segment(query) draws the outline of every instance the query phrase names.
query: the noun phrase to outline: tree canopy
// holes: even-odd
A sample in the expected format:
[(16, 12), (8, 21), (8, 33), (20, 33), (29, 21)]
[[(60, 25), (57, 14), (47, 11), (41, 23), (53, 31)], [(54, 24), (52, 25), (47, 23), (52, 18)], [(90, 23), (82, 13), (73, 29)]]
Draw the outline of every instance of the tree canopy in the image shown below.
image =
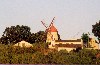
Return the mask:
[(6, 44), (15, 43), (19, 42), (23, 40), (28, 41), (28, 37), (29, 38), (31, 34), (30, 29), (30, 27), (26, 26), (21, 25), (23, 26), (15, 25), (17, 26), (6, 27), (5, 31), (4, 31), (0, 41), (2, 42), (0, 43)]
[(0, 42), (3, 44), (14, 44), (23, 40), (28, 42), (33, 43), (45, 42), (46, 40), (46, 33), (44, 31), (40, 31), (36, 33), (31, 33), (30, 30), (31, 30), (30, 27), (22, 25), (23, 26), (15, 25), (17, 26), (6, 27), (5, 31), (3, 33), (2, 37), (0, 38)]
[(87, 33), (83, 33), (81, 37), (84, 43), (87, 43), (88, 41), (89, 36), (88, 35)]
[(96, 21), (96, 24), (92, 25), (92, 31), (97, 38), (98, 38), (98, 39), (100, 43), (100, 19), (98, 23)]
[(35, 38), (36, 36), (35, 41), (37, 43), (42, 42), (46, 42), (47, 37), (47, 33), (43, 31), (38, 31), (40, 32), (35, 33)]
[(83, 41), (85, 47), (87, 47), (88, 41), (89, 41), (89, 37), (87, 33), (83, 33), (81, 37)]

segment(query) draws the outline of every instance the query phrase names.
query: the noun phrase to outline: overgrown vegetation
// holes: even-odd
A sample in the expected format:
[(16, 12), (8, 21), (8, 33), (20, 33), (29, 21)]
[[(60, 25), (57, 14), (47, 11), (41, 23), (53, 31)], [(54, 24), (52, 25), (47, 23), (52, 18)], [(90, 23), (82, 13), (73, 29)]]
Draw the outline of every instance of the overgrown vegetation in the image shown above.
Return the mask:
[(100, 62), (100, 58), (96, 58), (96, 54), (100, 52), (99, 50), (95, 50), (83, 49), (78, 52), (72, 51), (68, 53), (66, 50), (57, 51), (55, 50), (51, 50), (47, 48), (47, 44), (42, 43), (40, 44), (34, 44), (33, 47), (29, 48), (25, 48), (15, 47), (7, 45), (0, 44), (0, 64), (99, 64)]

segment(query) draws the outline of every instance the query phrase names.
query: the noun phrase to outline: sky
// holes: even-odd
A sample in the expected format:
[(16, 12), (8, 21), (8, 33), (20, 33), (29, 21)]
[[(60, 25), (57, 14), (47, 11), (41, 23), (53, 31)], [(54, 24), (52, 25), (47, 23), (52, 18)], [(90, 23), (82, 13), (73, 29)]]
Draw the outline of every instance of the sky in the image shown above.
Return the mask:
[(80, 38), (82, 35), (82, 33), (86, 33), (88, 32), (93, 35), (92, 32), (92, 25), (93, 25), (97, 22), (99, 22), (100, 18), (100, 0), (0, 0), (0, 37), (3, 33), (3, 32), (6, 28), (7, 27), (19, 25), (25, 25), (30, 27), (31, 28), (31, 32), (34, 33), (38, 32), (39, 31), (44, 31), (46, 28), (42, 25), (41, 21), (43, 21), (47, 24), (45, 25), (49, 25), (53, 18), (54, 17), (55, 17), (54, 24), (54, 25), (57, 29), (59, 34), (60, 34), (61, 39), (78, 38)]

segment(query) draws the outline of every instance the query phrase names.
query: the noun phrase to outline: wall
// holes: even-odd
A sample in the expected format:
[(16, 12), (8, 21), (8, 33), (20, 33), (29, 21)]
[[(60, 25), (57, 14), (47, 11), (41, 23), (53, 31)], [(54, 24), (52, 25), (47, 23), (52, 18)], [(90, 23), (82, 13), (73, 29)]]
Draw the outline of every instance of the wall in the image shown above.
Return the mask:
[(54, 40), (58, 40), (58, 36), (57, 32), (52, 32), (47, 34), (47, 38), (46, 42), (51, 42), (52, 40), (52, 34), (53, 36), (53, 40), (56, 39)]
[(74, 49), (76, 48), (70, 48), (62, 47), (58, 47), (58, 51), (63, 50), (67, 50), (69, 52)]
[(93, 47), (93, 49), (99, 49), (99, 45), (96, 41), (95, 38), (91, 38), (90, 42), (88, 43), (92, 46), (90, 47)]
[[(73, 43), (73, 44), (82, 44), (82, 46), (83, 46), (83, 43), (82, 40), (80, 42), (55, 42), (55, 41), (51, 41), (51, 44), (49, 45), (49, 48), (53, 49), (56, 48), (55, 46), (55, 44), (60, 44), (61, 43), (61, 44), (72, 44)], [(67, 51), (70, 51), (76, 48), (67, 48), (67, 47), (57, 47), (58, 51), (63, 50), (63, 49), (66, 49)], [(82, 48), (83, 48), (83, 47)]]

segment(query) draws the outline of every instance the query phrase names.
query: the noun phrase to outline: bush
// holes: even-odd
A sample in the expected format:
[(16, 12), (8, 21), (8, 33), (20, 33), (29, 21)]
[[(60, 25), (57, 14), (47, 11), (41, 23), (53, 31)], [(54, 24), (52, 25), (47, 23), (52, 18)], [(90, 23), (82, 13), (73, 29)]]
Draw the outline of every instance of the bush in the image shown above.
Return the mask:
[[(0, 44), (0, 64), (100, 64), (100, 58), (96, 58), (96, 54), (100, 52), (100, 50), (95, 50), (83, 49), (78, 51), (80, 52), (72, 51), (68, 53), (66, 50), (57, 51), (53, 51), (49, 52), (51, 51), (46, 47), (47, 44), (41, 43), (36, 43), (38, 44), (33, 44), (33, 47), (29, 48), (26, 48), (22, 47), (24, 48), (16, 47), (11, 46), (13, 45), (8, 46), (10, 45), (6, 45)], [(45, 54), (44, 50), (47, 50), (48, 49), (47, 54)]]

